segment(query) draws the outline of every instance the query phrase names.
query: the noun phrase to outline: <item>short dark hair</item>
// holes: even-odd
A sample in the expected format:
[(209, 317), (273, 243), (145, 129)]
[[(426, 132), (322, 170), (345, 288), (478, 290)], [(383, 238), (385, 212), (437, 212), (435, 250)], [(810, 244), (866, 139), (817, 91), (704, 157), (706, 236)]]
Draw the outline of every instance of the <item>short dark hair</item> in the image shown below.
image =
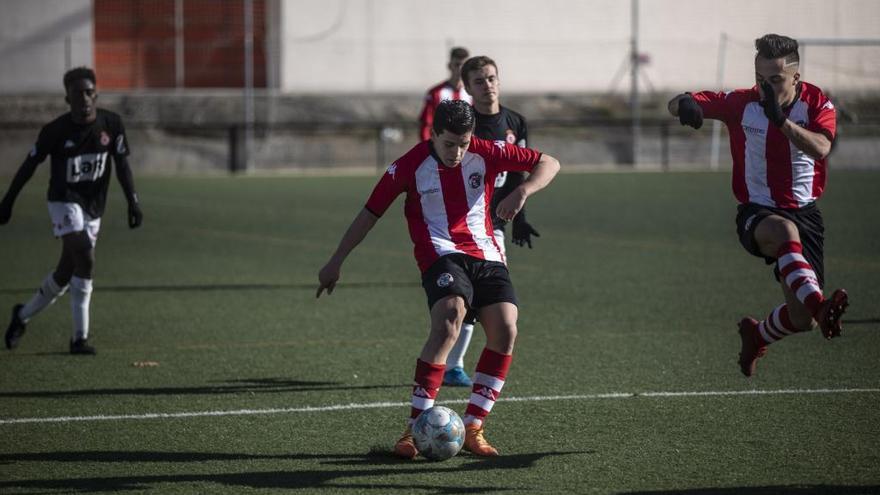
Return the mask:
[(96, 76), (94, 71), (90, 68), (82, 66), (83, 67), (77, 67), (70, 70), (65, 73), (63, 79), (64, 86), (66, 91), (73, 82), (82, 79), (87, 79), (96, 85)]
[(488, 65), (494, 66), (497, 72), (497, 65), (494, 60), (486, 56), (475, 56), (467, 60), (462, 67), (461, 72), (463, 82), (467, 86), (469, 82), (468, 79), (468, 74), (472, 71), (478, 70)]
[(438, 135), (444, 131), (448, 131), (454, 134), (461, 135), (474, 130), (475, 126), (475, 116), (474, 111), (470, 104), (462, 100), (445, 100), (438, 105), (434, 113), (433, 130)]
[(450, 52), (450, 60), (457, 59), (465, 59), (469, 57), (469, 52), (466, 48), (462, 47), (453, 47)]
[(766, 59), (771, 59), (784, 58), (785, 66), (794, 63), (799, 63), (798, 42), (794, 39), (789, 37), (776, 34), (767, 34), (755, 40), (755, 45), (757, 52), (756, 57), (760, 56)]

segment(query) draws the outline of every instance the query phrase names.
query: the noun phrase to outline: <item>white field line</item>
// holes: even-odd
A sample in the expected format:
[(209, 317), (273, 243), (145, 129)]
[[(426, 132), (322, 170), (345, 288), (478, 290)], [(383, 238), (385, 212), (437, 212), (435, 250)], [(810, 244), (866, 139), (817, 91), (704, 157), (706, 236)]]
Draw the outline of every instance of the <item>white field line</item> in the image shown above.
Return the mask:
[[(155, 419), (171, 419), (201, 417), (283, 414), (340, 411), (348, 410), (408, 407), (410, 402), (374, 402), (370, 403), (355, 403), (320, 406), (281, 408), (224, 410), (165, 413), (152, 413), (112, 415), (12, 418), (0, 418), (0, 425), (35, 423), (61, 423), (91, 421), (142, 420)], [(830, 394), (869, 394), (880, 393), (880, 388), (847, 388), (843, 389), (790, 389), (768, 390), (655, 392), (629, 392), (575, 395), (535, 396), (501, 398), (498, 402), (523, 402), (643, 398), (713, 397)], [(438, 404), (462, 404), (468, 401), (462, 400), (437, 401)]]

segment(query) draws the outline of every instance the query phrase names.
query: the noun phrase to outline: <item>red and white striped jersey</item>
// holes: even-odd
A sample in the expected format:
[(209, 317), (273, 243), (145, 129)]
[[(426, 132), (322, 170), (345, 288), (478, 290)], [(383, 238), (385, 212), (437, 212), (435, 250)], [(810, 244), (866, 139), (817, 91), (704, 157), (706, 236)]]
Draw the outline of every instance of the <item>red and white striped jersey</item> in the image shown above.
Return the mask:
[(463, 100), (470, 104), (472, 103), (472, 97), (466, 91), (463, 86), (458, 89), (450, 85), (448, 81), (444, 81), (429, 89), (425, 95), (423, 108), (420, 114), (419, 120), (421, 124), (420, 129), (420, 135), (422, 142), (431, 138), (430, 134), (434, 118), (434, 113), (437, 107), (442, 101), (451, 100)]
[[(702, 109), (706, 118), (721, 120), (727, 125), (733, 162), (732, 186), (736, 199), (741, 203), (751, 203), (780, 208), (800, 208), (820, 198), (824, 190), (826, 177), (827, 158), (815, 159), (794, 146), (782, 132), (768, 121), (760, 104), (760, 96), (756, 86), (749, 89), (741, 89), (728, 92), (713, 92), (703, 91), (692, 95)], [(789, 120), (808, 130), (821, 133), (833, 141), (836, 131), (836, 118), (834, 106), (818, 87), (801, 81), (794, 103), (786, 110)]]
[(503, 171), (531, 171), (541, 157), (541, 152), (500, 141), (490, 141), (473, 137), (460, 165), (453, 168), (445, 166), (433, 152), (430, 141), (421, 142), (391, 165), (375, 187), (365, 206), (373, 215), (382, 216), (400, 194), (406, 193), (404, 211), (414, 248), (414, 254), (420, 270), (424, 272), (441, 256), (454, 253), (461, 253), (484, 260), (505, 262), (503, 251), (494, 237), (490, 211), (496, 176)]

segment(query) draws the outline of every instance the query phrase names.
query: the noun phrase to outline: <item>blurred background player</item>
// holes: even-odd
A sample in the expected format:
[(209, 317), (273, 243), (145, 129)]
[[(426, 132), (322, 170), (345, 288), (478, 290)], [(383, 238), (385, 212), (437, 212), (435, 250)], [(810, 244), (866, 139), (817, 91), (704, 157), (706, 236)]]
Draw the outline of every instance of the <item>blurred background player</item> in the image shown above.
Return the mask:
[[(467, 60), (461, 69), (462, 79), (466, 90), (472, 96), (476, 119), (474, 135), (482, 139), (505, 142), (527, 148), (527, 126), (525, 118), (516, 112), (500, 105), (500, 82), (497, 65), (490, 57), (478, 56)], [(466, 318), (459, 334), (458, 340), (447, 358), (446, 369), (443, 384), (453, 386), (472, 386), (472, 381), (464, 370), (464, 357), (471, 339), (477, 314), (470, 312)], [(498, 203), (525, 180), (525, 173), (518, 171), (500, 173), (496, 180), (492, 208), (492, 219), (494, 234), (503, 254), (505, 254), (505, 227), (508, 222), (494, 213)], [(539, 237), (538, 233), (526, 220), (524, 207), (513, 219), (513, 241), (515, 245), (532, 247), (531, 235)]]
[(775, 309), (761, 323), (747, 316), (740, 323), (741, 349), (739, 363), (742, 373), (748, 376), (754, 375), (757, 359), (765, 355), (768, 345), (791, 334), (811, 330), (816, 321), (826, 339), (840, 335), (841, 317), (848, 303), (846, 291), (838, 289), (827, 299), (823, 295), (824, 279), (823, 253), (824, 231), (822, 215), (815, 203), (824, 191), (827, 168), (827, 157), (837, 130), (834, 106), (818, 87), (800, 80), (798, 42), (786, 36), (768, 34), (756, 40), (755, 73), (756, 87), (725, 92), (703, 92), (678, 95), (669, 102), (668, 109), (682, 124), (700, 128), (704, 117), (723, 121), (728, 127), (733, 164), (733, 190), (739, 204), (736, 222), (740, 242), (748, 252), (772, 264), (786, 301)]
[(489, 226), (489, 210), (496, 176), (503, 171), (528, 170), (530, 177), (497, 206), (497, 215), (509, 220), (521, 209), (527, 198), (547, 185), (559, 171), (559, 162), (551, 156), (529, 149), (480, 139), (472, 136), (475, 123), (473, 108), (465, 101), (445, 101), (438, 106), (431, 140), (419, 143), (390, 166), (374, 189), (365, 206), (349, 227), (329, 261), (320, 271), (317, 298), (325, 290), (331, 294), (338, 280), (343, 261), (362, 240), (400, 194), (406, 194), (404, 210), (428, 302), (431, 324), (430, 333), (417, 361), (411, 399), (411, 415), (405, 431), (394, 447), (395, 456), (413, 459), (418, 453), (411, 434), (410, 423), (424, 410), (432, 407), (442, 383), (447, 355), (455, 342), (468, 309), (476, 309), (487, 337), (486, 346), (477, 364), (473, 388), (463, 419), (465, 424), (465, 449), (479, 456), (495, 456), (499, 453), (485, 438), (482, 425), (502, 390), (511, 361), (517, 330), (517, 300), (501, 250)]
[(442, 101), (453, 100), (462, 100), (469, 103), (473, 100), (464, 88), (461, 76), (461, 67), (469, 56), (468, 50), (462, 47), (453, 47), (450, 52), (449, 61), (447, 65), (450, 75), (448, 79), (429, 89), (425, 95), (424, 106), (420, 114), (420, 140), (425, 141), (430, 139), (435, 110)]
[(98, 97), (95, 73), (91, 68), (79, 67), (66, 72), (63, 79), (69, 111), (43, 127), (34, 146), (17, 172), (0, 204), (0, 226), (10, 220), (14, 203), (20, 191), (46, 157), (51, 155), (50, 182), (48, 192), (48, 208), (55, 236), (62, 239), (62, 252), (55, 271), (46, 276), (37, 292), (27, 303), (14, 305), (5, 337), (6, 348), (14, 349), (25, 332), (28, 321), (70, 289), (73, 318), (73, 333), (69, 347), (70, 354), (95, 354), (95, 348), (89, 344), (89, 308), (92, 289), (92, 272), (95, 256), (95, 246), (105, 205), (110, 178), (109, 157), (115, 163), (119, 182), (128, 202), (128, 222), (130, 229), (140, 226), (142, 218), (128, 160), (129, 149), (120, 115), (94, 106)]

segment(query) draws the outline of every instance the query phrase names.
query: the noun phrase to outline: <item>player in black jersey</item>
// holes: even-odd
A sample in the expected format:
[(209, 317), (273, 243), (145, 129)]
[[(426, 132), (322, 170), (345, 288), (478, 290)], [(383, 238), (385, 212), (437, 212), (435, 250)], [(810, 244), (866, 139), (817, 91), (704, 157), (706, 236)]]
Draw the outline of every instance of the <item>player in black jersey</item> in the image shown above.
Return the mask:
[[(523, 147), (527, 147), (528, 132), (525, 118), (516, 112), (501, 106), (499, 98), (500, 88), (497, 65), (490, 57), (478, 56), (467, 60), (462, 67), (461, 72), (465, 88), (472, 97), (476, 118), (475, 136), (484, 139), (503, 141)], [(469, 314), (465, 320), (455, 345), (448, 356), (444, 376), (444, 385), (457, 386), (472, 386), (472, 381), (463, 369), (463, 358), (471, 339), (474, 324), (476, 320), (475, 315)], [(495, 189), (491, 207), (494, 234), (500, 248), (504, 253), (505, 228), (507, 221), (498, 217), (496, 210), (499, 202), (519, 186), (525, 179), (525, 174), (521, 172), (505, 172), (496, 178)], [(526, 220), (524, 207), (513, 219), (512, 239), (515, 245), (532, 247), (532, 235), (539, 237), (538, 233)]]
[(70, 288), (73, 319), (73, 334), (69, 348), (71, 354), (95, 354), (95, 348), (88, 343), (89, 329), (89, 306), (92, 289), (92, 272), (95, 256), (95, 245), (105, 204), (111, 173), (109, 162), (111, 156), (116, 167), (118, 180), (128, 202), (128, 224), (131, 229), (141, 225), (143, 216), (140, 209), (131, 171), (127, 159), (129, 149), (120, 115), (95, 107), (97, 95), (95, 72), (89, 68), (79, 67), (66, 72), (63, 79), (69, 111), (43, 127), (35, 144), (16, 174), (0, 204), (0, 226), (10, 220), (15, 199), (41, 162), (51, 155), (50, 181), (47, 198), (54, 234), (62, 239), (62, 252), (55, 270), (47, 276), (34, 296), (26, 304), (15, 304), (5, 338), (6, 347), (11, 350), (17, 346), (31, 318), (49, 305)]

